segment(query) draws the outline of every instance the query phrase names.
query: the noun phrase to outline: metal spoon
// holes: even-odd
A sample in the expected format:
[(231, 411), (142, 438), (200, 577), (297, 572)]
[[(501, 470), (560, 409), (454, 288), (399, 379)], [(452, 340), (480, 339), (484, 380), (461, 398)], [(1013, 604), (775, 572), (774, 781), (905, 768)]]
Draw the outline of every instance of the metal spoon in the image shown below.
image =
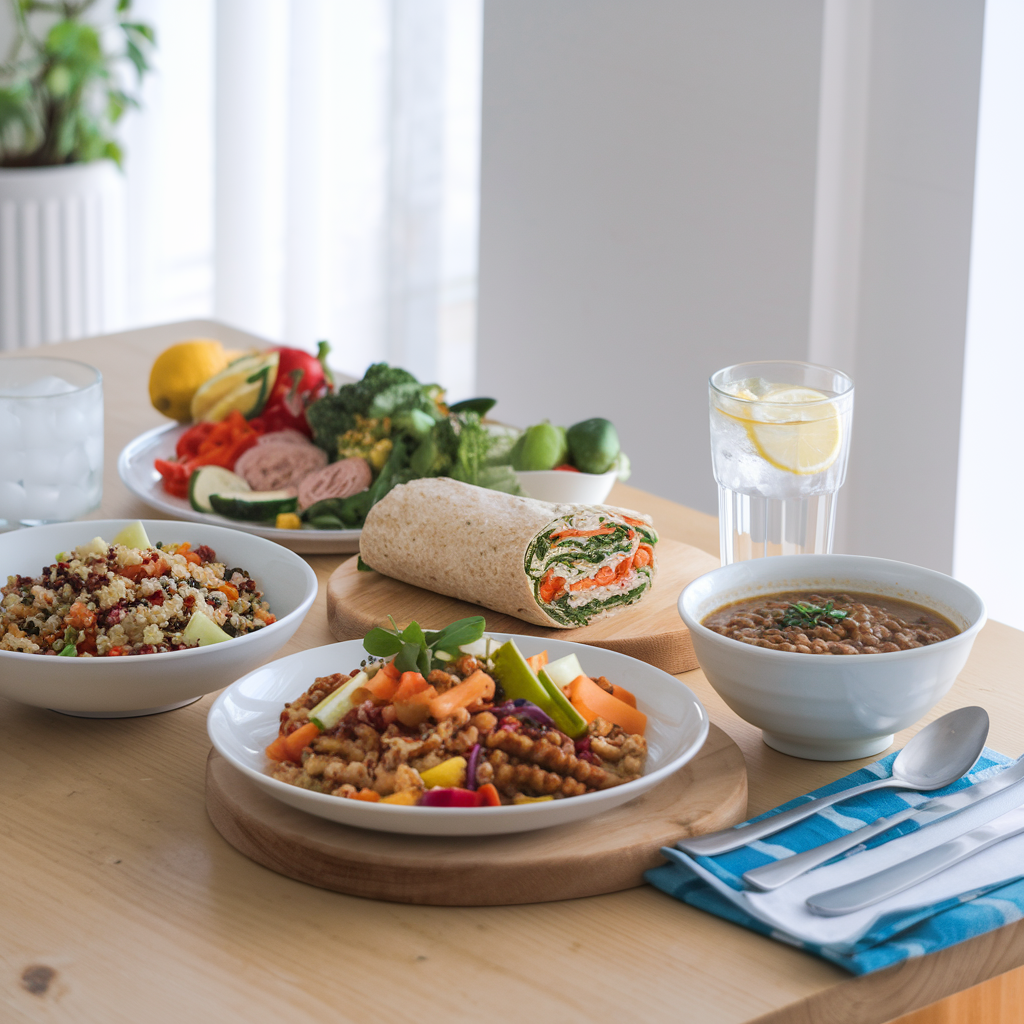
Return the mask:
[(755, 823), (678, 841), (675, 847), (689, 854), (711, 856), (737, 849), (753, 841), (780, 831), (834, 804), (877, 789), (894, 788), (928, 791), (943, 788), (966, 774), (976, 762), (984, 746), (989, 727), (988, 713), (980, 707), (970, 706), (952, 711), (929, 724), (911, 739), (893, 762), (891, 777), (879, 779), (813, 800)]

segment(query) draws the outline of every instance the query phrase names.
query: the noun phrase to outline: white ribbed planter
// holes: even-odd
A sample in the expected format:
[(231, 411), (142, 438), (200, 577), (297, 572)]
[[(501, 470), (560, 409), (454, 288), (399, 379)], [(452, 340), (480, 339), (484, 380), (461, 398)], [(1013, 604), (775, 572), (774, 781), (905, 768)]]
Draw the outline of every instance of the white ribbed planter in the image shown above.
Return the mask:
[(109, 160), (94, 163), (30, 169), (0, 169), (0, 350), (14, 350), (118, 329), (124, 322), (125, 296), (125, 188), (122, 175)]

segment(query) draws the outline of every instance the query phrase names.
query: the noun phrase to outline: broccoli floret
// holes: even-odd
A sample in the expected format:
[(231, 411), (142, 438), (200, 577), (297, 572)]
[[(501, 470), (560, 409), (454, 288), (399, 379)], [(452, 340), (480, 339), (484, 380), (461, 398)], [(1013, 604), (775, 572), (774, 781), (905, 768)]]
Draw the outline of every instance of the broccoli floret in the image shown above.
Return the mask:
[(383, 363), (370, 365), (361, 381), (339, 386), (336, 391), (312, 403), (306, 410), (306, 418), (313, 433), (313, 440), (333, 458), (337, 453), (338, 437), (358, 426), (356, 416), (369, 417), (371, 406), (379, 394), (398, 385), (419, 385), (415, 377), (406, 370)]

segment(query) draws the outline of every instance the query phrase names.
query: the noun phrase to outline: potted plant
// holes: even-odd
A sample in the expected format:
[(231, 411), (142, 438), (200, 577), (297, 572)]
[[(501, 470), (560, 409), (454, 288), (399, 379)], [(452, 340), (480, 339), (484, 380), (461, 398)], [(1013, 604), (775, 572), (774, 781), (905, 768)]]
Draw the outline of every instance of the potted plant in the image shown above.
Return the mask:
[(155, 39), (152, 27), (131, 19), (131, 0), (10, 0), (13, 38), (0, 64), (0, 349), (23, 347), (102, 331), (115, 326), (124, 291), (124, 185), (118, 170), (123, 156), (114, 131), (125, 110), (139, 105), (131, 89), (141, 83)]

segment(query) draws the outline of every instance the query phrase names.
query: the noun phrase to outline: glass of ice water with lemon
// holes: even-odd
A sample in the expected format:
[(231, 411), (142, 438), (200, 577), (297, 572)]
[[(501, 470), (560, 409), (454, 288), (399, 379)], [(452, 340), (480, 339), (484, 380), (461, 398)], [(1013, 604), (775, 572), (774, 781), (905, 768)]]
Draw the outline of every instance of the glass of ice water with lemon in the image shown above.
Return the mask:
[(717, 371), (709, 381), (711, 440), (714, 475), (719, 486), (720, 539), (722, 564), (779, 554), (829, 553), (832, 545), (837, 494), (846, 476), (854, 394), (853, 381), (839, 370), (795, 361), (767, 361), (737, 364)]
[(103, 453), (103, 396), (101, 372), (86, 364), (70, 360), (42, 357), (20, 357), (0, 359), (0, 530), (78, 519), (99, 507), (102, 495)]

